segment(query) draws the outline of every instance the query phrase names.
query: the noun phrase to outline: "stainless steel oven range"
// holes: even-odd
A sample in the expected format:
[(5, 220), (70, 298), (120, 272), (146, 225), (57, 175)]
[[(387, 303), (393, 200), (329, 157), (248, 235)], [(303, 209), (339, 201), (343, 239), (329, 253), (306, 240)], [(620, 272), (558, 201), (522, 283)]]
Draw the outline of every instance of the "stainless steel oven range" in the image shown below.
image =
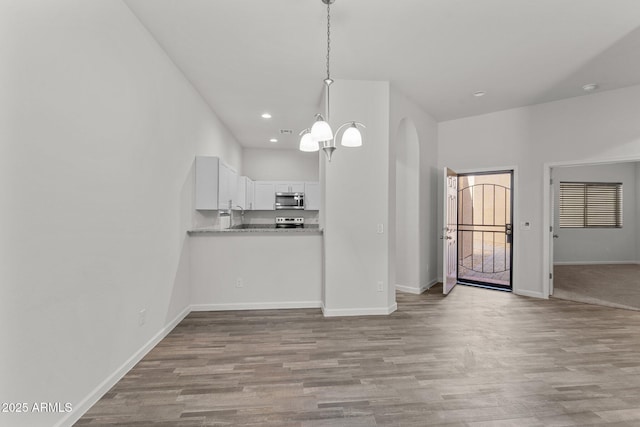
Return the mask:
[(304, 228), (304, 218), (300, 217), (276, 217), (276, 228)]

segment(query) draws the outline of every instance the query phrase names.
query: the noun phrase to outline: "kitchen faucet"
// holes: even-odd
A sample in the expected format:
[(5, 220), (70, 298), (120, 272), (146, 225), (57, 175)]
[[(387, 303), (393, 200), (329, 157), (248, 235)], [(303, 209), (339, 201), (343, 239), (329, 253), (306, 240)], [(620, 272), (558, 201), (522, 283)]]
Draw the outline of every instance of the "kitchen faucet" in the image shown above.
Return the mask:
[[(243, 223), (243, 219), (245, 212), (244, 208), (242, 206), (238, 205), (237, 205), (234, 207), (240, 208), (240, 224), (238, 225), (242, 225)], [(233, 221), (233, 214), (231, 217), (231, 224)], [(233, 224), (230, 225), (233, 226)]]

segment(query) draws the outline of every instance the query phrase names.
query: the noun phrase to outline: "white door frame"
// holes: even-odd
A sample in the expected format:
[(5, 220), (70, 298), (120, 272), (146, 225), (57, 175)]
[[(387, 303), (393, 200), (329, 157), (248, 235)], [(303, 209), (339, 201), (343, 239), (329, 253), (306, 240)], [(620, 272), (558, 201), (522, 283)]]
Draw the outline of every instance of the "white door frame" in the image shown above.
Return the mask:
[(582, 160), (551, 162), (544, 163), (543, 168), (543, 225), (542, 229), (543, 245), (543, 260), (542, 293), (544, 298), (549, 298), (550, 292), (550, 274), (552, 271), (550, 256), (552, 249), (553, 240), (551, 236), (550, 228), (553, 223), (553, 217), (554, 213), (551, 209), (550, 192), (551, 169), (559, 167), (570, 166), (591, 166), (617, 163), (640, 162), (640, 154), (633, 156), (627, 156), (611, 158), (597, 158)]
[(514, 165), (476, 168), (455, 168), (455, 165), (454, 165), (449, 167), (452, 168), (459, 174), (468, 174), (492, 172), (507, 171), (513, 171), (513, 185), (512, 192), (513, 204), (512, 208), (513, 222), (512, 265), (511, 263), (512, 273), (511, 291), (515, 294), (519, 294), (519, 290), (518, 285), (519, 281), (516, 276), (516, 274), (519, 270), (519, 250), (518, 250), (520, 243), (519, 216), (519, 197), (518, 166)]

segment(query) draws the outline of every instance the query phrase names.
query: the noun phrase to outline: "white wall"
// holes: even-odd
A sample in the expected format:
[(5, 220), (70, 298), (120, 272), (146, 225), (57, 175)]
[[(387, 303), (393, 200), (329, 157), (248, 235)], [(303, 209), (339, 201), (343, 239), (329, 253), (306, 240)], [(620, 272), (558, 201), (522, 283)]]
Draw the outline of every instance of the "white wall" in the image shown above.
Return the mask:
[[(408, 225), (410, 221), (394, 218), (392, 224), (404, 224), (404, 229), (391, 245), (404, 245), (408, 248), (417, 245), (413, 239), (417, 237), (418, 253), (410, 256), (411, 262), (402, 261), (402, 249), (396, 248), (396, 283), (402, 285), (409, 282), (410, 292), (421, 292), (436, 282), (437, 274), (437, 255), (439, 251), (437, 216), (437, 153), (438, 129), (436, 121), (407, 97), (392, 86), (390, 96), (390, 158), (395, 159), (399, 133), (404, 125), (403, 122), (410, 123), (411, 133), (415, 132), (418, 140), (417, 152), (409, 153), (401, 153), (399, 157), (408, 159), (412, 155), (418, 155), (419, 169), (417, 194), (414, 198), (418, 205), (406, 211), (405, 215), (417, 215), (417, 227)], [(396, 177), (398, 173), (394, 170), (391, 174), (391, 188), (397, 188)], [(396, 198), (391, 194), (389, 203), (398, 204)], [(411, 276), (402, 278), (406, 271)]]
[[(394, 261), (389, 252), (389, 241), (395, 241), (395, 235), (390, 227), (390, 211), (395, 212), (395, 205), (390, 205), (389, 86), (387, 82), (337, 80), (331, 87), (331, 124), (334, 129), (345, 121), (356, 121), (364, 123), (367, 127), (363, 134), (363, 146), (358, 148), (345, 148), (340, 146), (335, 152), (331, 164), (323, 160), (320, 173), (323, 201), (321, 209), (321, 221), (324, 225), (324, 256), (325, 266), (324, 315), (384, 314), (395, 310), (395, 295), (389, 291), (394, 288), (395, 278), (391, 276), (389, 265)], [(377, 224), (382, 224), (385, 233), (377, 234)], [(384, 284), (381, 292), (377, 290), (378, 280)]]
[[(242, 149), (121, 0), (7, 0), (0, 5), (0, 137), (0, 285), (3, 291), (0, 300), (0, 402), (71, 402), (74, 410), (63, 424), (67, 425), (93, 403), (82, 399), (99, 397), (114, 373), (184, 311), (189, 303), (187, 231), (192, 222), (193, 164), (195, 154), (220, 156), (236, 167), (241, 167)], [(65, 414), (0, 414), (0, 424), (15, 426), (51, 426), (62, 420)], [(146, 324), (138, 327), (138, 311), (146, 308)]]
[(640, 85), (627, 88), (599, 93), (548, 103), (439, 123), (438, 165), (458, 169), (468, 169), (517, 165), (519, 177), (514, 195), (517, 203), (515, 215), (522, 221), (531, 221), (531, 231), (514, 230), (514, 254), (516, 258), (514, 268), (514, 290), (521, 294), (544, 297), (543, 280), (543, 221), (548, 212), (543, 212), (543, 172), (545, 163), (595, 159), (640, 158), (640, 121), (637, 116), (640, 109)]
[(319, 181), (319, 176), (318, 157), (320, 153), (307, 153), (296, 150), (287, 150), (243, 148), (243, 174), (254, 180), (274, 180), (297, 181)]
[[(209, 310), (320, 307), (322, 278), (322, 234), (292, 234), (252, 233), (200, 234), (196, 233), (190, 236), (192, 300), (194, 310)], [(242, 287), (236, 287), (238, 278), (242, 280)]]
[(402, 288), (409, 288), (418, 291), (420, 287), (420, 261), (419, 206), (420, 199), (419, 190), (419, 142), (417, 132), (411, 120), (407, 118), (402, 120), (392, 141), (396, 148), (396, 166), (395, 201), (396, 219), (395, 274), (396, 278), (395, 283)]
[(640, 162), (636, 162), (635, 180), (636, 184), (636, 256), (637, 254), (636, 262), (640, 263)]
[[(559, 236), (554, 242), (554, 263), (603, 263), (608, 262), (621, 263), (636, 262), (638, 257), (636, 245), (637, 241), (637, 231), (636, 170), (637, 164), (632, 162), (589, 166), (559, 167), (553, 169), (555, 204), (554, 220), (555, 233)], [(559, 189), (561, 181), (588, 182), (621, 182), (623, 186), (623, 229), (602, 228), (597, 229), (559, 228)]]

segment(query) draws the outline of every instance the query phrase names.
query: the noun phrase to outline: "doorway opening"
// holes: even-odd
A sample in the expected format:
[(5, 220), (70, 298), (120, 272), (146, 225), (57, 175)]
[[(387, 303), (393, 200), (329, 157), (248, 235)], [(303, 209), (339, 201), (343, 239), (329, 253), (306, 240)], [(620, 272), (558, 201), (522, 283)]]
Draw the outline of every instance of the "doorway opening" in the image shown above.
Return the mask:
[(443, 190), (443, 244), (442, 251), (443, 293), (447, 294), (458, 284), (468, 285), (508, 291), (513, 291), (513, 251), (514, 181), (515, 169), (491, 171), (480, 171), (460, 173), (446, 167), (443, 170), (444, 185)]
[(512, 291), (513, 227), (513, 171), (490, 172), (458, 174), (457, 206), (458, 214), (457, 228), (458, 254), (457, 282), (462, 284)]

